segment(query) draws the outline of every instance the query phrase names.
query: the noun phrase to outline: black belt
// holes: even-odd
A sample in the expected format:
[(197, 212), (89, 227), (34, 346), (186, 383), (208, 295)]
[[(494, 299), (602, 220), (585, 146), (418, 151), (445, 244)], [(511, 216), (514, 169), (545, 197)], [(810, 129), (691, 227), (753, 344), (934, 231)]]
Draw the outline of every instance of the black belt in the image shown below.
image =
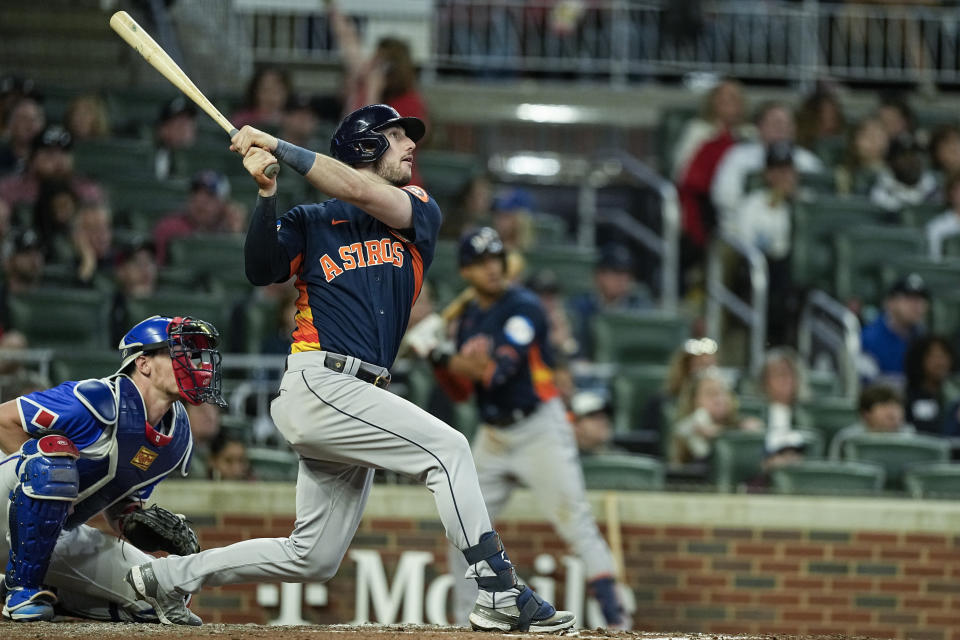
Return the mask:
[(484, 420), (485, 423), (493, 426), (504, 427), (509, 426), (529, 416), (539, 408), (539, 405), (535, 405), (527, 408), (517, 408), (507, 413), (498, 415), (493, 418)]
[[(362, 362), (354, 375), (357, 378), (381, 388), (386, 388), (390, 384), (392, 376), (386, 368), (364, 362)], [(342, 373), (345, 371), (345, 367), (347, 360), (347, 356), (331, 353), (327, 353), (323, 365), (332, 370)]]

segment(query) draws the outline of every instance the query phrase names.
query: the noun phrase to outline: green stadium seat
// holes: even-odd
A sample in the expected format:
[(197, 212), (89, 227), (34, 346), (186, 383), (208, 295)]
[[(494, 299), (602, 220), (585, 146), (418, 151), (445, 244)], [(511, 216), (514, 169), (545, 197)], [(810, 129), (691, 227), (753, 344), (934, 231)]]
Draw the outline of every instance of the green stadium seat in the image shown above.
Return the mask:
[(154, 179), (154, 150), (151, 144), (139, 139), (119, 138), (106, 138), (102, 139), (78, 142), (74, 148), (74, 164), (78, 173), (96, 178), (108, 183), (118, 178), (139, 178), (145, 180)]
[(86, 348), (108, 348), (108, 321), (110, 298), (102, 292), (94, 289), (82, 289), (45, 287), (26, 293), (10, 295), (8, 299), (9, 326), (25, 334), (31, 347), (35, 348), (60, 347), (75, 349)]
[(228, 344), (232, 328), (229, 323), (231, 310), (226, 300), (219, 296), (208, 293), (175, 290), (171, 291), (160, 291), (149, 297), (127, 300), (128, 318), (146, 318), (153, 315), (174, 316), (191, 316), (212, 323), (218, 330), (221, 336), (221, 345)]
[(712, 479), (718, 490), (722, 492), (736, 491), (740, 486), (760, 475), (764, 456), (764, 433), (737, 430), (726, 432), (717, 437), (714, 442), (714, 453), (712, 463)]
[(894, 256), (918, 256), (924, 253), (924, 240), (922, 230), (896, 226), (860, 225), (843, 230), (834, 237), (836, 264), (834, 286), (835, 296), (842, 300), (854, 297), (870, 302), (878, 303), (883, 299), (884, 290), (881, 278), (882, 268)]
[(580, 459), (587, 490), (635, 491), (657, 491), (663, 489), (665, 481), (665, 465), (659, 460), (650, 456), (619, 454), (604, 454), (592, 456), (582, 456)]
[(246, 278), (243, 252), (244, 234), (224, 234), (197, 233), (187, 236), (179, 237), (171, 240), (168, 249), (168, 260), (171, 265), (192, 269), (201, 279), (214, 281), (222, 285), (233, 295), (247, 293), (253, 288)]
[(116, 372), (119, 367), (121, 359), (119, 351), (115, 349), (63, 349), (56, 352), (51, 363), (51, 382), (57, 384), (69, 380), (79, 380), (106, 377)]
[(432, 150), (421, 150), (416, 152), (416, 163), (419, 171), (423, 178), (424, 186), (433, 197), (439, 201), (444, 202), (449, 206), (471, 180), (475, 176), (481, 171), (482, 166), (475, 155), (459, 152)]
[(922, 229), (934, 218), (940, 215), (944, 212), (945, 208), (944, 204), (925, 204), (907, 208), (900, 215), (903, 224)]
[(535, 246), (544, 247), (548, 247), (563, 244), (568, 241), (567, 234), (567, 226), (566, 221), (561, 218), (551, 214), (543, 213), (536, 213), (533, 218), (533, 241)]
[(248, 447), (247, 454), (256, 480), (265, 481), (292, 482), (296, 480), (299, 468), (299, 458), (293, 451), (264, 447)]
[(157, 222), (166, 214), (183, 210), (189, 195), (187, 182), (177, 180), (158, 181), (152, 178), (142, 179), (127, 177), (117, 177), (105, 183), (110, 195), (110, 202), (115, 215), (115, 224), (128, 227), (138, 231), (150, 233)]
[(615, 431), (620, 433), (649, 428), (642, 420), (644, 408), (651, 397), (662, 390), (668, 369), (665, 365), (654, 364), (624, 367), (616, 373), (612, 382), (612, 402), (614, 409), (614, 419)]
[(934, 295), (931, 302), (932, 330), (938, 333), (950, 336), (955, 335), (960, 331), (960, 291), (954, 291)]
[(803, 403), (802, 407), (810, 417), (812, 426), (823, 435), (825, 441), (830, 442), (838, 431), (858, 421), (858, 414), (855, 401), (847, 398), (837, 397), (816, 397)]
[(836, 372), (828, 370), (808, 370), (806, 376), (806, 381), (812, 396), (819, 397), (833, 396), (840, 392), (840, 380)]
[(815, 460), (825, 458), (826, 454), (827, 442), (823, 434), (817, 429), (800, 427), (795, 430), (802, 434), (805, 442), (805, 457), (810, 460)]
[(656, 311), (640, 312), (606, 312), (598, 314), (593, 321), (594, 358), (599, 362), (612, 362), (630, 365), (666, 363), (676, 347), (688, 336), (688, 326), (682, 317), (673, 314)]
[(278, 322), (278, 302), (273, 300), (258, 300), (245, 303), (243, 308), (244, 318), (244, 334), (242, 341), (244, 351), (248, 353), (260, 353), (264, 342), (267, 338), (278, 333), (279, 329)]
[(885, 470), (887, 487), (893, 489), (903, 489), (904, 474), (914, 465), (938, 462), (948, 462), (950, 455), (950, 444), (948, 440), (938, 437), (916, 434), (886, 433), (868, 433), (850, 437), (844, 444), (844, 454), (848, 460), (871, 462), (881, 465)]
[(948, 462), (912, 466), (904, 475), (904, 484), (909, 494), (916, 498), (948, 498), (953, 499), (960, 498), (960, 463)]
[(960, 258), (947, 258), (938, 262), (926, 256), (896, 256), (890, 258), (889, 262), (883, 266), (882, 272), (885, 291), (898, 280), (908, 273), (916, 273), (920, 275), (935, 297), (941, 294), (956, 291), (960, 282)]
[(955, 235), (945, 239), (942, 246), (942, 251), (944, 256), (955, 258), (960, 258), (960, 235)]
[(784, 494), (817, 495), (857, 495), (878, 493), (883, 488), (885, 473), (881, 465), (859, 462), (844, 462), (813, 460), (808, 460), (771, 471), (771, 484), (774, 492)]
[(593, 272), (598, 257), (595, 251), (586, 249), (573, 245), (557, 245), (550, 247), (535, 247), (525, 252), (524, 256), (526, 263), (525, 275), (529, 275), (541, 270), (550, 270), (556, 275), (563, 294), (568, 296), (580, 293), (592, 291), (594, 287)]

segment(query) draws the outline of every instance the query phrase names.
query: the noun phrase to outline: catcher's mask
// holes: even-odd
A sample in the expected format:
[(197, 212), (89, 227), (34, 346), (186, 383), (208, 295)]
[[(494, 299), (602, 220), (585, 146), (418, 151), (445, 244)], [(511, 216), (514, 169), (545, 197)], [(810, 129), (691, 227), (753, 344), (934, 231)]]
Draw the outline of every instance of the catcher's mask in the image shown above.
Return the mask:
[(119, 345), (122, 359), (120, 371), (142, 354), (168, 349), (181, 397), (190, 404), (197, 405), (209, 402), (225, 408), (226, 403), (222, 396), (221, 357), (218, 351), (219, 333), (212, 324), (192, 317), (174, 317), (152, 316), (136, 325), (124, 336)]

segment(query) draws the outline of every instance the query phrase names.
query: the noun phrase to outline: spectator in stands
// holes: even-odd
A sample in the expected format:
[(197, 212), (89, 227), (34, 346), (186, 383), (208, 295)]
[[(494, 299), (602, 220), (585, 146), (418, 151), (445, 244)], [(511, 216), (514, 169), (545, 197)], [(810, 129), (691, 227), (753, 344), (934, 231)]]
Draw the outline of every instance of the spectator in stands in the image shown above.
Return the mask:
[(5, 119), (6, 126), (3, 130), (3, 136), (0, 142), (0, 176), (24, 172), (32, 147), (32, 141), (45, 127), (45, 115), (42, 107), (36, 99), (31, 97), (21, 97), (10, 103), (9, 113)]
[(763, 186), (748, 193), (739, 207), (735, 219), (731, 221), (730, 232), (747, 244), (760, 250), (767, 259), (770, 291), (777, 293), (768, 297), (768, 340), (773, 344), (784, 344), (789, 342), (796, 304), (790, 261), (792, 230), (793, 202), (797, 188), (797, 174), (794, 163), (794, 147), (787, 141), (779, 141), (770, 144), (766, 151), (765, 169), (763, 175)]
[(837, 191), (842, 195), (853, 194), (867, 196), (884, 169), (889, 143), (889, 136), (879, 118), (870, 117), (861, 121), (851, 133), (843, 161), (834, 172)]
[(11, 107), (23, 97), (29, 97), (39, 102), (43, 101), (42, 97), (37, 91), (36, 84), (33, 79), (10, 74), (0, 77), (0, 131), (6, 130)]
[(619, 451), (613, 444), (613, 430), (611, 422), (611, 409), (609, 401), (602, 393), (591, 390), (584, 390), (574, 394), (570, 401), (570, 410), (575, 438), (581, 456), (597, 455)]
[(960, 128), (954, 125), (944, 125), (939, 127), (932, 133), (929, 146), (930, 154), (930, 167), (942, 178), (960, 173)]
[(47, 263), (67, 264), (73, 259), (73, 251), (71, 245), (71, 230), (76, 213), (80, 205), (70, 183), (60, 180), (45, 180), (39, 184), (38, 196), (33, 207), (32, 227), (37, 232), (44, 247)]
[(51, 181), (67, 182), (80, 201), (103, 201), (103, 194), (101, 189), (96, 183), (78, 176), (74, 173), (71, 135), (60, 125), (51, 125), (33, 138), (30, 154), (25, 172), (7, 177), (0, 182), (0, 197), (13, 207), (34, 205), (38, 197), (41, 183)]
[(620, 311), (639, 310), (649, 308), (652, 304), (649, 297), (640, 292), (634, 274), (634, 262), (629, 249), (623, 244), (609, 244), (601, 247), (594, 273), (595, 290), (572, 297), (568, 306), (575, 328), (575, 336), (580, 349), (577, 356), (593, 359), (592, 319), (599, 313), (607, 311)]
[(203, 170), (193, 176), (190, 187), (190, 194), (184, 211), (170, 214), (158, 223), (154, 231), (154, 240), (157, 250), (157, 258), (160, 265), (164, 265), (169, 241), (175, 238), (196, 233), (222, 232), (224, 228), (224, 206), (230, 192), (229, 182), (224, 176), (214, 170)]
[(319, 122), (317, 109), (312, 98), (303, 94), (291, 94), (284, 108), (282, 123), (278, 137), (298, 146), (309, 149), (323, 149), (324, 145), (317, 137)]
[(208, 479), (216, 481), (245, 481), (253, 479), (251, 467), (247, 452), (246, 444), (242, 437), (231, 433), (223, 428), (211, 441), (209, 446), (208, 471)]
[(920, 274), (912, 273), (897, 281), (888, 292), (884, 301), (884, 310), (876, 320), (862, 329), (861, 340), (862, 356), (861, 373), (868, 381), (883, 377), (898, 385), (903, 383), (906, 350), (909, 344), (925, 332), (924, 324), (929, 307), (930, 294)]
[(727, 132), (735, 136), (739, 135), (745, 113), (745, 103), (741, 85), (738, 81), (731, 79), (723, 79), (710, 90), (701, 105), (701, 113), (686, 124), (673, 151), (673, 160), (672, 175), (679, 182), (686, 173), (691, 161), (696, 155), (702, 146), (722, 133)]
[(572, 324), (560, 288), (560, 284), (556, 275), (552, 270), (542, 269), (533, 274), (527, 281), (526, 286), (537, 294), (543, 306), (547, 316), (549, 341), (554, 350), (555, 356), (564, 361), (578, 352), (579, 346), (573, 332)]
[(666, 425), (670, 423), (675, 412), (677, 401), (683, 388), (701, 371), (717, 364), (718, 343), (709, 337), (687, 339), (671, 356), (663, 388), (649, 398), (643, 410), (642, 419), (642, 429), (662, 434), (666, 432)]
[(289, 74), (284, 70), (274, 67), (264, 67), (257, 70), (248, 84), (245, 94), (244, 104), (241, 110), (233, 114), (231, 121), (238, 129), (246, 125), (250, 125), (263, 129), (276, 129), (282, 124), (285, 107), (293, 89)]
[(762, 431), (762, 423), (752, 418), (741, 419), (737, 412), (736, 399), (726, 378), (716, 367), (701, 370), (682, 391), (677, 406), (676, 419), (671, 429), (668, 459), (671, 464), (680, 464), (706, 461), (712, 454), (714, 440), (725, 431), (740, 429), (754, 431)]
[(223, 226), (222, 230), (226, 233), (244, 233), (248, 230), (249, 208), (245, 203), (238, 200), (231, 200), (225, 203), (223, 211)]
[(0, 329), (6, 330), (10, 328), (7, 301), (9, 296), (29, 292), (37, 288), (41, 284), (45, 262), (43, 248), (37, 233), (31, 229), (23, 229), (13, 234), (3, 262), (3, 285), (0, 291)]
[(912, 134), (904, 133), (891, 139), (887, 156), (887, 167), (880, 173), (876, 183), (870, 192), (870, 199), (876, 205), (891, 214), (897, 214), (908, 207), (937, 202), (942, 197), (935, 175), (925, 167), (925, 153)]
[(88, 94), (75, 97), (68, 106), (64, 119), (64, 125), (75, 141), (82, 141), (103, 138), (110, 135), (110, 129), (107, 109), (103, 99), (94, 94)]
[(196, 111), (194, 104), (183, 96), (177, 96), (164, 105), (154, 126), (154, 174), (158, 180), (165, 180), (173, 175), (182, 174), (182, 168), (178, 166), (178, 154), (194, 146), (197, 134)]
[(937, 435), (941, 434), (948, 406), (960, 398), (960, 387), (950, 379), (956, 357), (952, 346), (947, 338), (937, 335), (925, 335), (915, 340), (907, 350), (905, 364), (906, 383), (905, 402), (906, 420), (919, 431)]
[(914, 112), (903, 95), (896, 93), (888, 93), (881, 96), (880, 103), (877, 109), (876, 115), (886, 131), (889, 138), (893, 139), (903, 134), (913, 134), (916, 126)]
[[(774, 142), (792, 142), (795, 135), (794, 116), (787, 105), (777, 102), (768, 102), (761, 106), (755, 119), (759, 140), (738, 143), (726, 153), (718, 166), (711, 185), (711, 195), (713, 204), (716, 209), (720, 226), (723, 230), (735, 219), (748, 185), (748, 179), (752, 174), (763, 171), (767, 148)], [(824, 168), (819, 159), (810, 152), (801, 148), (795, 148), (793, 158), (796, 169), (801, 173), (820, 173)]]
[(491, 175), (486, 172), (478, 172), (472, 176), (455, 197), (455, 203), (451, 210), (449, 215), (445, 214), (444, 222), (440, 230), (440, 237), (449, 240), (457, 240), (469, 229), (485, 226), (492, 226), (491, 213), (493, 198), (493, 181)]
[(803, 368), (795, 351), (787, 346), (767, 350), (760, 374), (760, 389), (765, 402), (763, 419), (768, 437), (776, 438), (797, 428), (804, 428), (812, 426), (810, 417), (798, 405), (805, 393)]
[(804, 100), (797, 112), (797, 136), (796, 141), (799, 146), (811, 150), (818, 156), (825, 166), (833, 166), (839, 160), (837, 151), (842, 150), (846, 124), (842, 106), (834, 93), (826, 87), (819, 87)]
[(116, 253), (116, 260), (114, 272), (117, 285), (111, 307), (111, 343), (119, 343), (131, 324), (126, 305), (128, 300), (147, 298), (155, 293), (157, 289), (158, 269), (155, 254), (155, 246), (151, 241), (141, 238), (133, 240)]
[(925, 228), (928, 248), (932, 259), (939, 261), (943, 258), (943, 244), (949, 238), (960, 235), (960, 172), (952, 174), (948, 177), (945, 184), (944, 193), (949, 208), (941, 214), (928, 222)]
[(911, 424), (904, 422), (904, 410), (902, 398), (894, 388), (884, 385), (873, 385), (862, 389), (858, 403), (860, 421), (842, 429), (835, 435), (829, 446), (829, 459), (838, 460), (846, 456), (844, 445), (851, 437), (866, 433), (914, 433), (915, 429)]
[(516, 187), (507, 189), (494, 197), (491, 208), (492, 216), (492, 225), (499, 234), (504, 246), (508, 252), (522, 252), (528, 249), (532, 243), (533, 229), (533, 213), (536, 209), (536, 203), (531, 193), (525, 189)]
[(115, 260), (116, 260), (110, 210), (105, 205), (98, 203), (88, 203), (81, 206), (75, 216), (72, 235), (77, 269), (77, 280), (82, 284), (88, 285), (94, 282), (95, 277), (106, 279), (112, 278)]
[(188, 405), (186, 408), (190, 422), (190, 427), (194, 443), (194, 447), (189, 477), (199, 479), (206, 479), (211, 476), (206, 462), (210, 459), (211, 444), (221, 432), (221, 426), (222, 415), (220, 407), (212, 404), (205, 403), (200, 405)]
[[(26, 337), (22, 332), (15, 330), (5, 330), (0, 337), (0, 350), (14, 352), (23, 352), (27, 350), (28, 346), (28, 342)], [(10, 376), (20, 374), (24, 371), (23, 362), (19, 359), (15, 357), (0, 357), (0, 377), (5, 379)]]
[(761, 467), (761, 475), (748, 482), (748, 492), (764, 491), (771, 487), (771, 474), (775, 471), (804, 461), (808, 442), (803, 433), (796, 431), (782, 431), (772, 432), (768, 431), (764, 440), (764, 455)]

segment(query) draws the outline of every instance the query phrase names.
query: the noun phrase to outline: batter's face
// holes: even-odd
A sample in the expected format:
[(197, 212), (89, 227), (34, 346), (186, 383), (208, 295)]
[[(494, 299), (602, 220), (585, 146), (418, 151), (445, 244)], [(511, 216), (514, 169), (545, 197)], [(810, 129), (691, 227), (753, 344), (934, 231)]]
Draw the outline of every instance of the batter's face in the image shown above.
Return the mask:
[(474, 262), (461, 268), (461, 276), (481, 294), (490, 297), (498, 297), (506, 287), (506, 281), (503, 256), (490, 254), (485, 254)]
[(405, 131), (402, 127), (396, 126), (380, 131), (388, 140), (390, 146), (374, 164), (373, 169), (375, 173), (390, 184), (399, 187), (409, 184), (412, 177), (413, 161), (413, 152), (417, 145), (407, 136)]

